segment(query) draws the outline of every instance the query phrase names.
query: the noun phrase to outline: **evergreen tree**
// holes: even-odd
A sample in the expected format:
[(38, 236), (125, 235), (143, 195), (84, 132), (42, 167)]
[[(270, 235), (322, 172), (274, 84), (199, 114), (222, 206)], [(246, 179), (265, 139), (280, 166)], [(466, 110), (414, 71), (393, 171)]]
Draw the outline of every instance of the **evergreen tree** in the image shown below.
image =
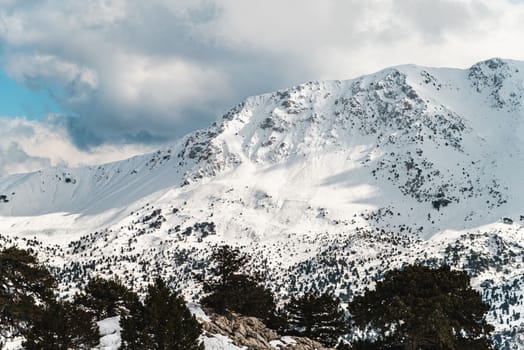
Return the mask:
[(119, 315), (126, 313), (129, 308), (131, 303), (135, 302), (138, 298), (135, 293), (126, 287), (118, 280), (108, 280), (96, 277), (90, 280), (83, 292), (75, 297), (75, 303), (83, 306), (92, 311), (96, 315), (98, 319), (102, 319)]
[(39, 350), (43, 349), (50, 350), (86, 349), (90, 349), (97, 345), (99, 340), (98, 328), (96, 324), (93, 320), (93, 314), (83, 310), (68, 302), (51, 302), (36, 319), (28, 333), (23, 347), (28, 350)]
[(285, 313), (288, 325), (288, 333), (294, 335), (311, 338), (331, 347), (337, 345), (339, 337), (348, 332), (348, 325), (339, 299), (326, 293), (322, 294), (314, 292), (309, 292), (298, 298), (292, 297), (290, 301), (285, 308)]
[(362, 328), (370, 328), (379, 332), (385, 349), (401, 346), (405, 349), (441, 349), (452, 350), (475, 349), (479, 350), (492, 348), (488, 337), (493, 328), (483, 317), (490, 307), (483, 302), (479, 293), (471, 288), (469, 278), (465, 272), (451, 270), (447, 265), (436, 269), (415, 265), (399, 270), (393, 270), (386, 273), (384, 279), (376, 284), (375, 291), (367, 290), (364, 295), (355, 297), (349, 308), (356, 325)]
[[(239, 284), (239, 272), (250, 258), (245, 254), (241, 253), (239, 249), (225, 245), (217, 248), (211, 256), (210, 279), (203, 281), (203, 291), (211, 294), (202, 300), (202, 305), (210, 307), (214, 309), (218, 312), (223, 312), (230, 307), (231, 299), (227, 296), (232, 290), (232, 286)], [(240, 278), (243, 282), (246, 278)]]
[(144, 306), (137, 297), (136, 299), (129, 303), (127, 312), (121, 316), (120, 322), (121, 330), (122, 349), (133, 350), (139, 350), (144, 349), (144, 345), (147, 337), (145, 320), (144, 319)]
[[(350, 347), (341, 348), (340, 350), (375, 350), (404, 350), (404, 347), (401, 347), (389, 346), (381, 341), (374, 341), (374, 342), (367, 340), (357, 340), (352, 342)], [(339, 350), (338, 347), (337, 350)]]
[(227, 311), (234, 311), (246, 316), (251, 316), (259, 318), (271, 326), (275, 317), (276, 304), (272, 292), (264, 287), (262, 278), (258, 276), (242, 273), (243, 268), (249, 260), (249, 256), (240, 252), (239, 248), (233, 248), (227, 245), (216, 248), (211, 257), (210, 277), (203, 281), (203, 290), (207, 295), (201, 299), (201, 304), (214, 310), (219, 313), (223, 313)]
[(122, 333), (123, 349), (131, 349), (172, 350), (204, 350), (203, 346), (199, 340), (202, 331), (200, 325), (187, 307), (183, 298), (176, 293), (171, 292), (162, 279), (157, 279), (154, 285), (150, 286), (143, 305), (135, 305), (127, 316), (123, 318), (122, 325), (123, 329)]
[(47, 269), (39, 264), (35, 256), (28, 251), (14, 247), (10, 247), (0, 252), (0, 332), (13, 335), (23, 334), (39, 315), (41, 311), (40, 305), (43, 305), (53, 299), (53, 290), (56, 286), (56, 282)]
[(355, 350), (357, 349), (353, 347), (352, 344), (350, 344), (342, 341), (334, 348), (337, 350)]

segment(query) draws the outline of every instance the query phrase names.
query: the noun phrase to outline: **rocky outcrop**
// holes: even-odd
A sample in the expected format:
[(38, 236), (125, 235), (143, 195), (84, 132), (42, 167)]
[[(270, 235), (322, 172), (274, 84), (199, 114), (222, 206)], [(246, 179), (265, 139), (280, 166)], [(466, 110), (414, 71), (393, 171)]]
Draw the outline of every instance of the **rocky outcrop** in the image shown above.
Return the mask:
[(227, 337), (232, 340), (233, 344), (239, 347), (244, 347), (250, 350), (274, 349), (299, 350), (329, 350), (333, 348), (328, 348), (317, 342), (308, 338), (284, 336), (279, 335), (275, 331), (270, 329), (258, 319), (253, 317), (247, 317), (232, 313), (224, 316), (207, 312), (211, 321), (201, 320), (205, 334), (211, 336), (219, 334)]

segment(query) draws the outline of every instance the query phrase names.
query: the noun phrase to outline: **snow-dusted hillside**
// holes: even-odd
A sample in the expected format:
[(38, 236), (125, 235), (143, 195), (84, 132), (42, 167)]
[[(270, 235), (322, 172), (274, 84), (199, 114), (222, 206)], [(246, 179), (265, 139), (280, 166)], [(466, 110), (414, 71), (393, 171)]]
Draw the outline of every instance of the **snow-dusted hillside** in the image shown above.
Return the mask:
[(244, 246), (254, 255), (257, 267), (266, 270), (275, 290), (284, 297), (289, 291), (313, 288), (334, 290), (347, 300), (387, 269), (418, 260), (448, 263), (471, 272), (475, 284), (492, 304), (491, 320), (496, 324), (501, 344), (504, 336), (514, 345), (524, 341), (519, 334), (524, 332), (524, 300), (524, 182), (521, 175), (524, 167), (524, 62), (493, 59), (467, 69), (427, 68), (411, 65), (395, 67), (352, 80), (306, 83), (286, 90), (249, 98), (207, 129), (191, 133), (171, 147), (155, 153), (95, 167), (72, 169), (46, 169), (35, 173), (0, 177), (0, 245), (16, 244), (34, 246), (63, 280), (63, 288), (73, 288), (91, 274), (118, 274), (139, 285), (157, 273), (169, 276), (191, 296), (198, 294), (191, 275), (201, 269), (211, 246), (223, 241)]

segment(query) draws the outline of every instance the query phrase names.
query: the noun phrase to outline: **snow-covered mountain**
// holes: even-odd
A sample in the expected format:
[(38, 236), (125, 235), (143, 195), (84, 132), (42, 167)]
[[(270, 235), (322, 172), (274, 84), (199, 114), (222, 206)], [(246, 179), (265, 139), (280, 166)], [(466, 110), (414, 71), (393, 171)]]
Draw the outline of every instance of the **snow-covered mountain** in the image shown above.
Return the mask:
[(445, 262), (469, 271), (475, 285), (492, 305), (490, 320), (497, 326), (499, 344), (524, 348), (524, 248), (524, 126), (524, 62), (493, 59), (476, 64), (468, 69), (429, 68), (410, 65), (395, 67), (351, 80), (307, 83), (285, 90), (248, 98), (205, 130), (195, 131), (172, 146), (158, 152), (104, 165), (73, 169), (56, 168), (0, 178), (0, 245), (16, 244), (34, 247), (61, 279), (64, 290), (71, 289), (91, 274), (118, 274), (138, 287), (158, 273), (169, 276), (192, 298), (199, 294), (192, 275), (202, 269), (211, 246), (224, 241), (244, 247), (255, 257), (253, 268), (264, 269), (274, 289), (284, 298), (288, 293), (314, 288), (334, 291), (346, 300), (381, 276), (385, 269), (416, 261)]

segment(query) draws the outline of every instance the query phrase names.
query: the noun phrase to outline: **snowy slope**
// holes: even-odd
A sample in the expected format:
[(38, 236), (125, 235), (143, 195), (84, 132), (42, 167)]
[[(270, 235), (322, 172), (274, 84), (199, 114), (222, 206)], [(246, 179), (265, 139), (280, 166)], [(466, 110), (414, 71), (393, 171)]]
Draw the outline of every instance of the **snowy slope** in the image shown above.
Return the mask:
[(515, 343), (519, 341), (512, 329), (524, 330), (519, 313), (524, 311), (523, 245), (524, 185), (520, 175), (524, 169), (524, 62), (492, 59), (466, 69), (428, 68), (411, 65), (395, 67), (355, 79), (343, 81), (311, 82), (273, 93), (248, 98), (207, 129), (191, 133), (172, 146), (155, 153), (95, 167), (71, 169), (52, 169), (0, 178), (0, 243), (35, 246), (45, 260), (55, 266), (66, 290), (93, 273), (105, 274), (118, 273), (139, 286), (156, 272), (171, 276), (192, 297), (198, 292), (189, 272), (201, 270), (211, 246), (223, 241), (243, 246), (255, 255), (256, 266), (265, 268), (275, 289), (285, 298), (287, 290), (332, 289), (349, 301), (352, 294), (381, 275), (385, 269), (418, 260), (447, 262), (470, 271), (476, 285), (493, 305), (492, 317), (499, 333)]

